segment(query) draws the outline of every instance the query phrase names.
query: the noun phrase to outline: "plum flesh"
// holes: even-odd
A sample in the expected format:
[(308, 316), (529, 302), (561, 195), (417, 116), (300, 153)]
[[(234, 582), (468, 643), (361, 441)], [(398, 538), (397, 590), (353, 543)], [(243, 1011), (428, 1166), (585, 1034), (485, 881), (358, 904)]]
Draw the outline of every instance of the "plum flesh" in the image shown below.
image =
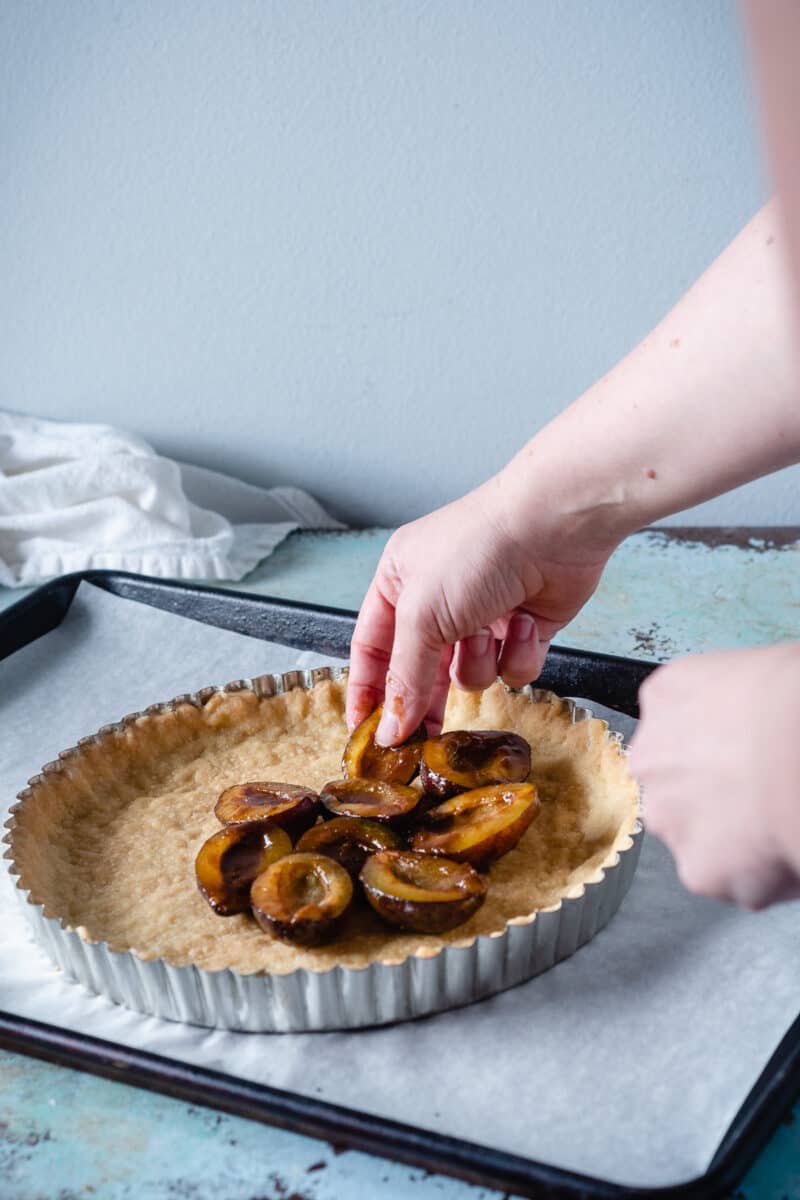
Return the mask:
[(330, 940), (338, 933), (353, 896), (353, 885), (349, 874), (337, 861), (323, 854), (293, 853), (275, 862), (253, 882), (250, 895), (251, 908), (258, 924), (266, 932), (282, 940), (305, 946), (314, 946)]
[(425, 792), (447, 799), (460, 792), (496, 783), (525, 781), (531, 771), (531, 747), (520, 735), (505, 731), (452, 731), (424, 741), (420, 769), (420, 777)]
[(294, 841), (316, 821), (319, 810), (319, 798), (316, 792), (304, 786), (275, 782), (252, 781), (228, 787), (220, 796), (215, 807), (215, 815), (225, 825), (235, 825), (255, 822), (265, 825), (276, 825), (285, 828)]
[(377, 745), (374, 738), (382, 713), (381, 705), (357, 727), (346, 744), (342, 762), (342, 773), (344, 778), (368, 778), (393, 783), (408, 784), (416, 775), (419, 769), (422, 745), (426, 737), (426, 728), (422, 723), (403, 744), (395, 747), (382, 747)]
[(225, 827), (210, 836), (202, 846), (196, 858), (195, 867), (196, 879), (201, 893), (217, 915), (228, 916), (247, 911), (250, 906), (250, 890), (253, 880), (278, 859), (290, 853), (292, 848), (290, 836), (280, 827), (268, 828), (241, 825)]
[(316, 825), (306, 832), (298, 842), (296, 848), (298, 852), (309, 852), (327, 855), (339, 862), (355, 880), (368, 856), (382, 850), (407, 848), (404, 840), (385, 823), (363, 818), (336, 817), (328, 821)]
[(506, 783), (465, 791), (435, 807), (426, 814), (424, 823), (411, 839), (411, 845), (414, 850), (434, 855), (439, 854), (480, 867), (485, 867), (512, 849), (519, 841), (539, 812), (539, 803), (535, 786), (527, 783)]
[(468, 920), (485, 900), (486, 884), (470, 865), (411, 851), (381, 851), (368, 858), (359, 875), (368, 902), (385, 921), (405, 930), (426, 933), (440, 933), (454, 928)]
[(418, 789), (404, 785), (377, 780), (353, 778), (333, 781), (325, 785), (320, 792), (323, 817), (361, 817), (398, 826), (403, 825), (418, 807), (422, 799), (422, 794)]

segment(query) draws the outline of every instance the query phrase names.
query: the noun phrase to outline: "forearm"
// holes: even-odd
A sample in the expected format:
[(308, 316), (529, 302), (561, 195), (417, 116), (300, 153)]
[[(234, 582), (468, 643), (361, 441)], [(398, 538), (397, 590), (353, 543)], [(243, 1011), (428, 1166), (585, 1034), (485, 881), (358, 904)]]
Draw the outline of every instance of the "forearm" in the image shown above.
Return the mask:
[(574, 530), (585, 544), (596, 543), (598, 551), (607, 550), (637, 528), (800, 459), (800, 387), (793, 333), (792, 309), (778, 218), (772, 203), (760, 212), (651, 334), (615, 368), (527, 444), (495, 481), (528, 521), (535, 514), (538, 525), (545, 496), (563, 531)]
[(750, 28), (756, 76), (760, 86), (762, 116), (775, 179), (780, 197), (786, 240), (786, 258), (792, 265), (796, 326), (800, 334), (800, 134), (796, 116), (800, 108), (800, 74), (798, 70), (798, 51), (800, 47), (800, 8), (795, 0), (772, 0), (768, 5), (761, 0), (747, 0), (743, 6)]

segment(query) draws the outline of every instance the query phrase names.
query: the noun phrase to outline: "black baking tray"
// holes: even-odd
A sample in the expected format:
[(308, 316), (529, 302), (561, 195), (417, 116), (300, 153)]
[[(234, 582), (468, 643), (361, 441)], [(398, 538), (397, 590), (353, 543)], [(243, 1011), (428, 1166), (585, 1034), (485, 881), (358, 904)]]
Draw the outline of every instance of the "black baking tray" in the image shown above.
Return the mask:
[[(726, 1196), (734, 1187), (800, 1091), (800, 1016), (785, 1036), (731, 1124), (706, 1174), (679, 1187), (640, 1190), (557, 1169), (539, 1162), (234, 1077), (8, 1013), (0, 1011), (0, 1047), (140, 1087), (331, 1142), (338, 1149), (358, 1149), (509, 1193), (558, 1200), (631, 1196), (713, 1198)], [(88, 571), (60, 577), (0, 613), (0, 660), (56, 627), (67, 613), (78, 585), (84, 580), (121, 597), (252, 636), (339, 657), (346, 657), (355, 619), (353, 612), (110, 571)], [(656, 664), (554, 646), (538, 683), (560, 694), (583, 696), (638, 717), (637, 691)]]

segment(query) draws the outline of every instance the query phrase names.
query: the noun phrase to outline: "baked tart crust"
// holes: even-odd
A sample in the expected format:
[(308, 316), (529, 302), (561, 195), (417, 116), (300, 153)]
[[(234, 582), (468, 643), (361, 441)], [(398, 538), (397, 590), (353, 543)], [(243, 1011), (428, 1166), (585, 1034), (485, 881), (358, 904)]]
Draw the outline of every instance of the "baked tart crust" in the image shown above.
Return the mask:
[(91, 942), (105, 942), (114, 950), (215, 971), (228, 968), (242, 974), (286, 974), (301, 968), (319, 972), (335, 967), (364, 968), (370, 963), (397, 964), (412, 956), (433, 957), (445, 946), (470, 946), (478, 936), (500, 936), (509, 924), (529, 924), (539, 910), (556, 908), (563, 898), (579, 896), (586, 884), (599, 881), (620, 852), (629, 849), (639, 810), (638, 790), (619, 740), (600, 719), (573, 722), (570, 705), (547, 692), (512, 692), (498, 682), (480, 695), (451, 690), (443, 729), (506, 729), (520, 734), (532, 744), (531, 780), (537, 785), (542, 811), (516, 847), (491, 867), (487, 900), (469, 921), (446, 934), (407, 934), (386, 925), (365, 906), (357, 906), (340, 937), (313, 950), (281, 943), (266, 936), (247, 914), (221, 919), (213, 914), (195, 886), (194, 861), (201, 843), (220, 827), (212, 811), (218, 795), (230, 784), (252, 779), (275, 779), (319, 788), (340, 775), (341, 754), (347, 736), (344, 718), (345, 679), (324, 679), (308, 690), (300, 687), (266, 698), (250, 690), (214, 691), (200, 704), (186, 702), (156, 709), (86, 740), (53, 769), (36, 778), (16, 812), (9, 840), (19, 884), (44, 911)]

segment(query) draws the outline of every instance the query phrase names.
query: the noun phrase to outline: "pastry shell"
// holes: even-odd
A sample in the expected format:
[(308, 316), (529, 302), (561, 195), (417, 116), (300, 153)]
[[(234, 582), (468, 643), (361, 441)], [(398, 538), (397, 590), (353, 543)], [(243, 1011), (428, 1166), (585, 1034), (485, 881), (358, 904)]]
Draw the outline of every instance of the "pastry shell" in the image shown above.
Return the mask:
[[(596, 935), (615, 914), (633, 879), (643, 837), (635, 785), (628, 775), (622, 820), (610, 842), (579, 879), (572, 875), (555, 901), (511, 917), (482, 933), (471, 930), (474, 919), (444, 938), (390, 939), (385, 949), (339, 955), (348, 965), (336, 961), (336, 943), (320, 958), (283, 959), (266, 968), (235, 958), (236, 966), (201, 966), (184, 954), (157, 954), (98, 938), (76, 922), (65, 921), (47, 892), (47, 850), (31, 816), (74, 769), (94, 771), (102, 785), (102, 762), (110, 743), (136, 763), (136, 734), (173, 713), (169, 720), (198, 720), (184, 705), (203, 713), (223, 710), (227, 698), (243, 693), (242, 700), (287, 697), (298, 689), (342, 691), (346, 668), (323, 668), (237, 681), (222, 688), (208, 688), (128, 716), (80, 742), (44, 768), (20, 794), (6, 825), (6, 858), (34, 938), (69, 979), (80, 982), (91, 991), (141, 1013), (202, 1026), (243, 1031), (286, 1032), (356, 1028), (410, 1019), (474, 1002), (527, 980), (565, 958)], [(565, 728), (592, 721), (586, 735), (598, 762), (607, 754), (616, 768), (624, 751), (621, 737), (585, 708), (533, 687), (513, 694), (497, 683), (496, 698), (513, 697), (513, 704), (547, 705), (542, 711)], [(466, 705), (479, 703), (461, 694)]]

